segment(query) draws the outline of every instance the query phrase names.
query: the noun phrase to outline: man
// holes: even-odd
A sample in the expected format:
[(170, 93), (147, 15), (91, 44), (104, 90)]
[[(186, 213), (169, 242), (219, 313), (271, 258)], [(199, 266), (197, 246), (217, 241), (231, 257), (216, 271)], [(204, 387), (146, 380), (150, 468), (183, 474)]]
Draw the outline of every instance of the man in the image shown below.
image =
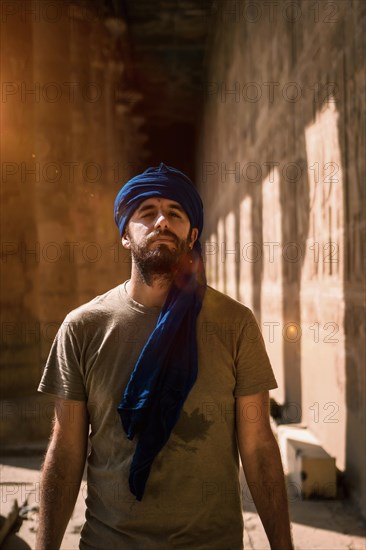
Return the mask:
[(203, 209), (201, 200), (191, 181), (180, 171), (162, 164), (131, 179), (120, 191), (115, 201), (115, 219), (120, 231), (123, 246), (132, 252), (131, 279), (70, 313), (61, 327), (52, 347), (39, 390), (57, 396), (54, 429), (44, 463), (37, 550), (54, 550), (59, 547), (77, 496), (86, 459), (89, 427), (88, 484), (86, 520), (81, 533), (80, 549), (148, 549), (237, 550), (243, 547), (243, 525), (240, 489), (238, 478), (238, 447), (248, 483), (272, 548), (278, 550), (292, 549), (285, 485), (279, 451), (269, 424), (268, 390), (276, 384), (259, 329), (250, 309), (206, 285), (199, 239), (203, 225)]

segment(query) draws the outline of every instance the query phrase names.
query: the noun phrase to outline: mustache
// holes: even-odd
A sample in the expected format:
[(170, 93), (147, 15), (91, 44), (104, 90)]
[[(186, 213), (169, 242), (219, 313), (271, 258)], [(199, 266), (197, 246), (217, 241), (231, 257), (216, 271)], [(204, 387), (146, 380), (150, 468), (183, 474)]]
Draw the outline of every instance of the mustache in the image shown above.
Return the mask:
[(179, 240), (175, 234), (168, 230), (155, 230), (147, 239), (147, 244), (148, 244), (158, 238), (163, 237), (171, 238), (174, 242), (174, 243), (178, 245), (179, 244)]

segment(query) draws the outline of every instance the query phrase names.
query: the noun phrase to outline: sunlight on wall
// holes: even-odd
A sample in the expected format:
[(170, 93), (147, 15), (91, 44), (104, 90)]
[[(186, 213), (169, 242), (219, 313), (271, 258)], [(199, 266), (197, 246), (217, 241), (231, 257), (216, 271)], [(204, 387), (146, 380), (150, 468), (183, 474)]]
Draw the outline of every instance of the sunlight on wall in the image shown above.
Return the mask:
[(302, 337), (301, 343), (302, 371), (303, 419), (311, 430), (320, 436), (326, 450), (337, 457), (337, 467), (344, 469), (346, 416), (345, 389), (346, 384), (345, 369), (344, 316), (345, 309), (343, 285), (344, 232), (343, 207), (343, 179), (338, 131), (338, 114), (334, 101), (329, 101), (323, 109), (316, 115), (315, 122), (305, 129), (310, 201), (310, 220), (301, 279), (301, 315)]
[(252, 218), (252, 199), (250, 196), (246, 196), (241, 203), (240, 208), (240, 240), (241, 244), (240, 267), (240, 275), (239, 300), (248, 307), (253, 310), (253, 278), (252, 263), (256, 260), (257, 250), (253, 241)]
[(218, 267), (217, 274), (217, 285), (216, 287), (218, 291), (225, 292), (225, 267), (223, 259), (221, 254), (221, 250), (222, 246), (225, 241), (225, 229), (223, 219), (219, 218), (217, 226), (218, 259), (217, 262)]
[(235, 214), (231, 212), (225, 217), (225, 237), (226, 235), (225, 243), (223, 243), (221, 252), (222, 260), (224, 264), (226, 285), (226, 293), (233, 298), (237, 300), (236, 269), (236, 264), (240, 261), (239, 252), (239, 244), (236, 240)]
[(219, 249), (217, 235), (214, 233), (210, 235), (209, 240), (205, 242), (205, 257), (206, 263), (205, 268), (207, 281), (210, 286), (217, 287), (217, 269), (218, 251)]
[(284, 369), (283, 330), (283, 311), (282, 307), (283, 295), (282, 250), (282, 215), (280, 199), (280, 175), (276, 167), (264, 180), (262, 185), (263, 219), (263, 269), (261, 291), (261, 321), (266, 348), (273, 367), (279, 388), (272, 392), (274, 398), (280, 403), (284, 403), (285, 397)]

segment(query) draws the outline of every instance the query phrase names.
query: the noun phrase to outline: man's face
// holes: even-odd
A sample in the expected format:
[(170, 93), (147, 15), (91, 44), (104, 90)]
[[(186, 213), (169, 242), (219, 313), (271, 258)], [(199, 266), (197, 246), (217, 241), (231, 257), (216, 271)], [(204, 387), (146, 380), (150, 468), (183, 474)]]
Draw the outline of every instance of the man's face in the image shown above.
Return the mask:
[(178, 202), (161, 198), (149, 198), (140, 204), (129, 220), (125, 233), (122, 238), (123, 247), (130, 249), (135, 263), (140, 273), (147, 284), (151, 284), (154, 276), (165, 277), (171, 280), (181, 258), (190, 251), (198, 235), (197, 228), (190, 229), (190, 222), (186, 213)]

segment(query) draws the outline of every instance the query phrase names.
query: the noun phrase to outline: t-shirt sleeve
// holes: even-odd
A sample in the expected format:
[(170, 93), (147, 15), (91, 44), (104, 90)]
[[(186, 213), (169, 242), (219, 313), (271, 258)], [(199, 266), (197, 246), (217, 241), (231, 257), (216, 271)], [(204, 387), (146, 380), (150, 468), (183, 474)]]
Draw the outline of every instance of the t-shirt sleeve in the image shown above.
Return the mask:
[(277, 388), (277, 384), (269, 358), (267, 354), (264, 341), (260, 330), (256, 320), (251, 310), (247, 310), (248, 315), (246, 317), (243, 328), (239, 337), (236, 360), (235, 362), (236, 372), (236, 384), (234, 392), (235, 397), (255, 394), (259, 392), (272, 389)]
[(67, 316), (58, 331), (52, 345), (44, 370), (38, 389), (39, 392), (52, 394), (62, 398), (81, 401), (86, 401), (86, 395), (85, 388), (81, 366), (81, 345), (68, 315)]

